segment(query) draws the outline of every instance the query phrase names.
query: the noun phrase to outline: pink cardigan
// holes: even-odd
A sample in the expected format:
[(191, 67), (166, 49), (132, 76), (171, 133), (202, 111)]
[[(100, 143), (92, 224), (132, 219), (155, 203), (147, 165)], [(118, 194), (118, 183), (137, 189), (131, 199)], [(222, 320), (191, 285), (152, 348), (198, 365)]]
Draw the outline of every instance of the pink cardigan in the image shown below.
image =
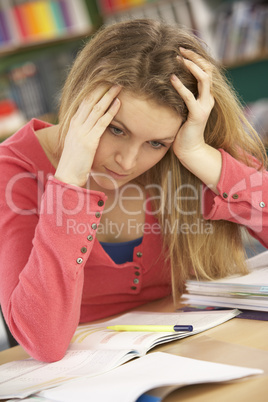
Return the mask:
[[(164, 256), (160, 253), (162, 242), (158, 223), (151, 214), (147, 212), (142, 244), (135, 248), (133, 261), (118, 265), (107, 255), (96, 238), (96, 232), (103, 211), (106, 198), (104, 193), (79, 188), (62, 183), (53, 177), (55, 170), (48, 160), (33, 131), (49, 126), (48, 124), (34, 119), (0, 146), (0, 164), (1, 168), (0, 187), (0, 235), (1, 239), (0, 258), (0, 301), (5, 318), (13, 335), (31, 356), (42, 361), (56, 361), (63, 357), (79, 322), (87, 322), (122, 312), (153, 300), (168, 296), (171, 292), (169, 268), (164, 262)], [(210, 190), (205, 188), (203, 197), (204, 215), (205, 219), (226, 219), (247, 224), (251, 233), (264, 244), (268, 245), (268, 172), (261, 173), (238, 162), (222, 150), (223, 168), (218, 189), (221, 194), (217, 196)]]

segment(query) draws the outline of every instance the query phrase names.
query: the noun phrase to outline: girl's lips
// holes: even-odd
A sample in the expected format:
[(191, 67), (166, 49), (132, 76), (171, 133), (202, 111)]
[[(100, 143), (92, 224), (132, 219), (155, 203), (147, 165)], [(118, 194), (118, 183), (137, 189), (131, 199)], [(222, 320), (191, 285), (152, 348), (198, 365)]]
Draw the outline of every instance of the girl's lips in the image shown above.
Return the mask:
[(124, 178), (128, 176), (128, 175), (123, 174), (119, 174), (105, 167), (105, 168), (109, 175), (115, 178)]

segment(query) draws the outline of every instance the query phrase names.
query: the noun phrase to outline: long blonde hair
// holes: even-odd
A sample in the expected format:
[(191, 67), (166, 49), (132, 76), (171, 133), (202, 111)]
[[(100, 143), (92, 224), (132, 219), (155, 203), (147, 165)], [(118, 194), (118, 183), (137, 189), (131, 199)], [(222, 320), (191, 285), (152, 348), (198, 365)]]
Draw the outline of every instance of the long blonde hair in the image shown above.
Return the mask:
[[(188, 88), (197, 96), (197, 83), (194, 77), (176, 57), (180, 53), (179, 46), (193, 50), (212, 64), (212, 90), (215, 100), (215, 104), (208, 121), (205, 131), (205, 139), (208, 144), (217, 149), (222, 148), (237, 159), (241, 160), (248, 165), (252, 164), (250, 155), (260, 160), (260, 169), (266, 166), (264, 148), (256, 133), (244, 117), (240, 103), (221, 69), (209, 54), (204, 44), (197, 38), (192, 33), (151, 20), (144, 19), (119, 23), (102, 29), (86, 44), (76, 59), (64, 86), (60, 107), (59, 120), (61, 136), (60, 148), (61, 152), (70, 121), (82, 100), (95, 88), (101, 84), (118, 84), (131, 93), (154, 100), (157, 104), (170, 107), (182, 116), (183, 120), (187, 119), (188, 110), (183, 100), (170, 83), (170, 74), (175, 73)], [(234, 272), (246, 273), (245, 258), (242, 243), (240, 225), (226, 221), (206, 221), (206, 225), (210, 225), (210, 230), (204, 230), (204, 224), (200, 201), (202, 185), (199, 179), (186, 170), (170, 149), (163, 159), (141, 177), (142, 183), (159, 185), (162, 190), (163, 196), (161, 200), (155, 195), (157, 185), (152, 187), (153, 208), (162, 227), (164, 249), (171, 267), (174, 299), (182, 291), (184, 282), (192, 273), (199, 278), (211, 279), (221, 277)], [(177, 230), (184, 227), (195, 227), (199, 226), (198, 234)], [(180, 197), (170, 199), (170, 194), (174, 194), (179, 189)], [(192, 195), (194, 191), (198, 192), (198, 197)]]

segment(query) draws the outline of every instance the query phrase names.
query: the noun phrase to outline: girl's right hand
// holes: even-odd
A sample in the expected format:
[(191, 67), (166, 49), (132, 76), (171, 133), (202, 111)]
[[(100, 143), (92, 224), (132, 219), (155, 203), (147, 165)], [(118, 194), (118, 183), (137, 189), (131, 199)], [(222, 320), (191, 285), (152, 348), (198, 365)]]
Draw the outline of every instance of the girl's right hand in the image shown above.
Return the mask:
[(68, 132), (65, 139), (64, 146), (55, 175), (58, 180), (81, 187), (85, 185), (88, 179), (100, 138), (107, 128), (117, 113), (120, 107), (120, 102), (117, 96), (121, 90), (120, 86), (114, 85), (108, 91), (106, 87), (102, 86), (93, 91), (89, 98), (85, 99), (80, 105), (77, 111), (71, 120)]

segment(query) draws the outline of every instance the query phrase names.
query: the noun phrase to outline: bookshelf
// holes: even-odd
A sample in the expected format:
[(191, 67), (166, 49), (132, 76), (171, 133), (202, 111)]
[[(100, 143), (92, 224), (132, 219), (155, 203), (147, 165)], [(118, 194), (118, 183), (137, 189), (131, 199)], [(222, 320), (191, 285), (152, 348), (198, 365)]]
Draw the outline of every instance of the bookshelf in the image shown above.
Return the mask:
[(94, 1), (76, 0), (0, 0), (0, 56), (26, 50), (33, 47), (38, 47), (43, 44), (70, 40), (80, 38), (90, 33), (96, 21), (92, 21), (91, 14), (93, 10)]
[(60, 91), (70, 65), (85, 38), (90, 37), (101, 24), (101, 18), (95, 1), (89, 0), (0, 0), (0, 140), (4, 139), (15, 131), (31, 118), (36, 117), (55, 123)]
[(245, 106), (245, 111), (249, 119), (261, 137), (268, 151), (268, 107), (268, 82), (267, 78), (268, 64), (268, 4), (266, 0), (250, 0), (246, 1), (238, 0), (224, 0), (218, 7), (215, 16), (214, 30), (215, 32), (215, 47), (218, 51), (217, 56), (226, 68), (226, 73), (228, 77), (233, 84), (239, 95), (242, 102)]

